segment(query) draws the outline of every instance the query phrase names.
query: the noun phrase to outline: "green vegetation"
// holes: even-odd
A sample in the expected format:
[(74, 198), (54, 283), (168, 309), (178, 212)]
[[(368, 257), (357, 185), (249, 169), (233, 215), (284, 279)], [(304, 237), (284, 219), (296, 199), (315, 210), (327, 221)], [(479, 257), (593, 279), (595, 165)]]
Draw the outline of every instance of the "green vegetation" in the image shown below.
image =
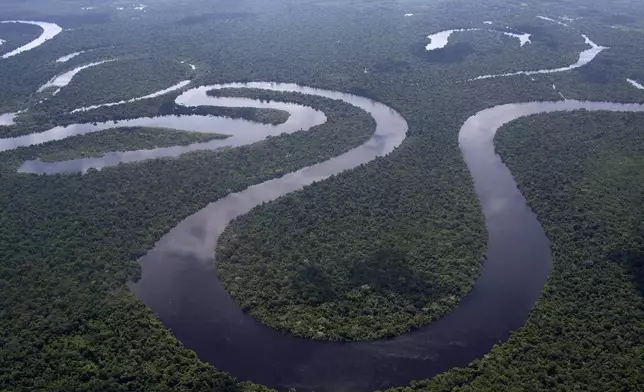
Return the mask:
[[(421, 201), (405, 188), (397, 191), (392, 184), (402, 185), (414, 178), (409, 171), (399, 167), (387, 174), (386, 183), (362, 183), (375, 178), (380, 168), (375, 166), (319, 183), (256, 209), (232, 223), (220, 238), (217, 256), (219, 276), (226, 288), (242, 307), (266, 324), (308, 338), (338, 340), (365, 340), (400, 334), (437, 318), (455, 306), (461, 297), (469, 291), (480, 272), (480, 256), (484, 247), (483, 236), (468, 229), (458, 232), (458, 220), (476, 221), (480, 217), (474, 208), (454, 211), (447, 216), (432, 221), (432, 200)], [(378, 232), (382, 226), (389, 228), (386, 237)], [(356, 183), (364, 184), (358, 192), (351, 185)], [(406, 207), (412, 200), (416, 203), (412, 208)]]
[(187, 145), (217, 139), (226, 139), (227, 135), (193, 132), (162, 128), (138, 127), (122, 127), (89, 134), (76, 136), (52, 143), (47, 143), (41, 150), (40, 156), (41, 160), (51, 162), (79, 158), (99, 156), (107, 152), (158, 148), (179, 145)]
[[(364, 179), (374, 180), (381, 168), (374, 167), (341, 175), (257, 208), (233, 222), (221, 236), (216, 256), (219, 276), (227, 290), (244, 309), (264, 323), (299, 336), (325, 340), (369, 340), (401, 334), (436, 319), (452, 309), (471, 288), (480, 274), (481, 258), (485, 244), (483, 234), (467, 228), (458, 233), (458, 220), (475, 221), (483, 219), (473, 203), (470, 208), (454, 209), (433, 222), (429, 219), (435, 206), (432, 199), (421, 201), (409, 183), (413, 177), (411, 168), (398, 168), (390, 176), (400, 176), (401, 183), (396, 186), (388, 185), (378, 189), (378, 183), (366, 184)], [(232, 88), (208, 91), (210, 96), (251, 97), (268, 101), (275, 100), (314, 105), (321, 98), (295, 93), (277, 93), (263, 90)], [(398, 204), (413, 204), (415, 208), (398, 208)], [(385, 238), (380, 232), (382, 227), (388, 227)], [(363, 185), (356, 191), (355, 184)]]
[[(306, 293), (319, 265), (318, 248), (345, 245), (328, 253), (332, 270), (349, 278), (347, 267), (335, 268), (344, 256), (357, 271), (356, 282), (371, 281), (372, 298), (390, 291), (402, 305), (415, 299), (400, 285), (370, 272), (394, 269), (389, 260), (407, 260), (397, 273), (427, 269), (420, 286), (434, 273), (459, 297), (469, 288), (482, 254), (486, 231), (469, 175), (460, 155), (457, 136), (461, 124), (475, 112), (500, 103), (560, 99), (552, 84), (568, 98), (642, 102), (642, 92), (625, 84), (625, 77), (641, 80), (643, 35), (633, 30), (642, 18), (633, 0), (615, 0), (607, 12), (604, 1), (511, 2), (495, 0), (469, 1), (350, 1), (302, 0), (219, 2), (214, 13), (211, 0), (156, 0), (143, 12), (117, 9), (108, 1), (87, 12), (74, 0), (7, 0), (0, 3), (3, 18), (33, 18), (60, 23), (67, 30), (40, 48), (0, 62), (0, 113), (28, 109), (19, 125), (2, 129), (2, 137), (37, 132), (57, 125), (189, 112), (173, 104), (176, 94), (70, 116), (69, 108), (144, 95), (190, 77), (196, 85), (257, 80), (291, 82), (372, 97), (398, 110), (410, 124), (409, 138), (391, 155), (312, 187), (264, 207), (277, 213), (293, 202), (293, 215), (276, 217), (275, 226), (281, 228), (303, 214), (317, 216), (323, 227), (306, 227), (322, 247), (296, 248), (313, 265), (313, 276), (295, 271), (302, 284), (294, 288)], [(204, 152), (107, 169), (87, 175), (43, 176), (14, 174), (15, 166), (50, 149), (47, 145), (0, 153), (0, 391), (119, 391), (262, 390), (259, 386), (241, 383), (203, 363), (160, 325), (154, 315), (128, 292), (124, 284), (140, 272), (135, 260), (150, 249), (156, 240), (181, 220), (224, 195), (335, 155), (363, 142), (373, 130), (361, 113), (346, 107), (345, 115), (329, 116), (330, 125), (220, 153)], [(635, 251), (617, 254), (613, 264), (602, 261), (620, 246), (619, 240), (600, 250), (591, 243), (570, 240), (575, 226), (553, 239), (552, 225), (545, 225), (558, 250), (551, 282), (527, 327), (468, 368), (454, 370), (413, 387), (428, 390), (638, 390), (643, 372), (636, 355), (641, 345), (641, 315), (625, 269)], [(431, 57), (422, 51), (427, 34), (448, 28), (478, 26), (484, 19), (532, 33), (533, 44), (523, 47), (498, 35), (457, 34), (445, 50)], [(485, 73), (560, 66), (573, 62), (584, 45), (579, 32), (610, 48), (587, 67), (568, 73), (467, 83), (466, 79)], [(79, 64), (118, 57), (102, 77), (100, 66), (83, 78), (79, 75), (68, 93), (42, 103), (35, 91), (50, 78)], [(536, 164), (525, 169), (519, 181), (545, 223), (558, 215), (530, 195), (548, 179)], [(227, 232), (229, 237), (248, 228), (248, 240), (273, 239), (266, 213), (259, 208)], [(285, 113), (223, 108), (198, 108), (193, 111), (281, 122)], [(569, 29), (533, 18), (539, 15), (583, 17)], [(279, 238), (269, 248), (283, 265), (297, 260), (284, 250), (289, 239)], [(509, 158), (510, 153), (534, 163), (528, 147), (502, 152), (519, 177), (523, 169)], [(82, 49), (99, 49), (63, 64), (54, 63), (57, 57)], [(554, 205), (579, 222), (587, 218), (571, 203)], [(444, 270), (452, 252), (473, 255)], [(332, 284), (334, 296), (352, 287), (341, 280)], [(604, 174), (623, 175), (604, 158)], [(592, 192), (599, 201), (618, 188)], [(551, 191), (539, 197), (560, 198), (569, 193)], [(606, 19), (607, 15), (628, 15), (634, 21)], [(593, 262), (579, 267), (573, 252)], [(353, 335), (365, 339), (369, 333), (390, 333), (373, 329)], [(198, 65), (195, 72), (179, 62), (184, 60)], [(254, 243), (243, 243), (240, 251), (259, 247)], [(328, 116), (332, 102), (321, 103)], [(625, 30), (609, 28), (613, 24), (631, 27)], [(603, 220), (615, 219), (599, 209)], [(351, 238), (343, 235), (351, 222)], [(640, 268), (633, 262), (632, 275)], [(401, 326), (383, 323), (387, 329)]]
[[(435, 199), (421, 197), (439, 189), (451, 190), (455, 201), (459, 199), (456, 189), (445, 183), (431, 184), (425, 181), (419, 186), (430, 187), (421, 193), (412, 183), (421, 176), (422, 169), (388, 164), (381, 161), (376, 165), (370, 165), (319, 183), (257, 208), (233, 222), (221, 236), (216, 256), (219, 275), (226, 288), (242, 307), (264, 323), (299, 336), (317, 339), (342, 340), (364, 340), (396, 335), (426, 323), (446, 313), (469, 291), (480, 273), (480, 258), (485, 245), (483, 232), (459, 225), (461, 221), (475, 222), (483, 220), (474, 203), (438, 214)], [(459, 200), (456, 206), (467, 205), (466, 200)], [(380, 231), (387, 227), (386, 236)]]
[[(235, 118), (239, 118), (266, 124), (278, 125), (287, 121), (290, 115), (285, 111), (276, 109), (258, 108), (242, 108), (205, 106), (195, 107), (186, 107), (175, 105), (172, 109), (172, 114), (187, 115), (209, 115)], [(253, 97), (253, 93), (249, 93), (246, 97)], [(273, 97), (283, 97), (283, 95), (278, 94)]]
[(639, 390), (644, 383), (644, 340), (644, 297), (644, 203), (644, 141), (643, 114), (592, 114), (581, 112), (537, 115), (518, 120), (506, 126), (497, 138), (498, 150), (540, 219), (552, 244), (554, 265), (546, 287), (526, 326), (512, 336), (507, 343), (497, 346), (483, 359), (474, 362), (469, 368), (452, 370), (429, 381), (415, 383), (398, 391), (565, 391), (573, 390), (599, 392)]

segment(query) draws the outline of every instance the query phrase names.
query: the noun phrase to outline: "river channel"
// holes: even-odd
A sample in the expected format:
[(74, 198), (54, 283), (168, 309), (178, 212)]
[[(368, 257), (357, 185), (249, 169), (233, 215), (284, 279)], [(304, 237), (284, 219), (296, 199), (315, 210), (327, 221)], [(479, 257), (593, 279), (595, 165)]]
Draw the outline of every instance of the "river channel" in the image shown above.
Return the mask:
[(308, 129), (327, 120), (323, 113), (299, 105), (234, 98), (209, 97), (207, 90), (229, 88), (253, 88), (310, 94), (344, 101), (367, 111), (376, 120), (376, 131), (366, 143), (328, 160), (226, 196), (187, 218), (166, 234), (140, 262), (143, 278), (130, 286), (135, 294), (150, 307), (183, 344), (197, 353), (201, 359), (243, 380), (250, 380), (280, 389), (295, 388), (299, 391), (366, 391), (407, 384), (414, 379), (425, 379), (456, 366), (463, 366), (487, 353), (493, 345), (506, 339), (510, 333), (524, 325), (546, 281), (551, 265), (550, 245), (538, 220), (519, 191), (511, 174), (494, 150), (494, 135), (501, 126), (520, 117), (538, 113), (575, 110), (644, 111), (643, 105), (576, 101), (540, 102), (509, 104), (483, 110), (470, 117), (460, 129), (459, 138), (461, 151), (474, 180), (475, 186), (485, 217), (488, 234), (487, 258), (480, 278), (473, 289), (450, 314), (427, 326), (395, 338), (370, 342), (338, 343), (307, 340), (281, 333), (258, 322), (240, 309), (218, 280), (214, 258), (217, 239), (231, 220), (264, 203), (390, 153), (405, 140), (408, 124), (396, 111), (380, 103), (359, 96), (289, 84), (257, 82), (205, 86), (186, 91), (175, 100), (179, 105), (275, 108), (290, 112), (288, 122), (277, 126), (253, 123), (249, 121), (208, 116), (172, 116), (129, 120), (118, 123), (78, 124), (11, 139), (0, 139), (0, 150), (7, 150), (120, 126), (157, 126), (230, 134), (230, 138), (180, 147), (110, 153), (100, 157), (58, 162), (29, 161), (23, 164), (19, 171), (43, 174), (80, 171), (159, 157), (177, 156), (189, 151), (246, 145), (273, 135)]
[[(130, 285), (134, 293), (149, 306), (184, 345), (197, 353), (200, 359), (243, 380), (249, 380), (282, 390), (295, 387), (299, 392), (366, 391), (407, 384), (413, 380), (426, 379), (453, 367), (464, 366), (489, 352), (493, 345), (507, 339), (510, 333), (524, 325), (545, 284), (552, 263), (549, 243), (543, 229), (518, 188), (510, 172), (495, 152), (494, 137), (498, 129), (510, 121), (533, 114), (584, 109), (591, 111), (644, 111), (644, 105), (571, 101), (518, 103), (502, 105), (480, 111), (466, 120), (459, 132), (460, 149), (472, 176), (484, 215), (488, 234), (487, 258), (480, 277), (473, 289), (454, 310), (439, 320), (419, 329), (395, 338), (369, 342), (339, 343), (307, 340), (281, 333), (258, 322), (240, 309), (218, 281), (214, 257), (218, 237), (230, 221), (257, 206), (390, 153), (404, 141), (408, 124), (397, 112), (383, 104), (359, 96), (289, 84), (254, 82), (199, 87), (184, 92), (175, 100), (178, 105), (270, 108), (289, 111), (291, 117), (282, 125), (258, 124), (243, 120), (209, 116), (170, 116), (94, 124), (76, 124), (35, 134), (0, 140), (0, 152), (122, 126), (162, 127), (231, 135), (226, 139), (175, 147), (107, 153), (103, 156), (58, 162), (27, 161), (18, 170), (22, 172), (44, 174), (76, 172), (163, 157), (176, 157), (186, 152), (242, 146), (273, 136), (309, 129), (326, 121), (324, 113), (299, 105), (238, 98), (209, 97), (207, 90), (229, 88), (253, 88), (310, 94), (344, 101), (367, 111), (376, 120), (376, 131), (366, 143), (328, 160), (253, 186), (215, 201), (183, 221), (161, 238), (152, 250), (139, 261), (142, 267), (142, 279)], [(577, 63), (561, 68), (479, 76), (475, 80), (522, 75), (547, 74), (566, 71), (586, 65), (605, 49), (583, 35), (590, 48), (580, 53)], [(44, 31), (36, 39), (0, 57), (6, 59), (36, 48), (60, 33), (63, 29), (53, 23), (13, 20), (0, 23), (21, 23), (39, 26)], [(184, 81), (165, 90), (132, 100), (76, 109), (83, 111), (145, 99), (186, 87), (190, 81)], [(432, 35), (428, 50), (441, 49), (453, 30)], [(73, 71), (51, 81), (51, 87), (64, 87), (74, 75)], [(0, 114), (0, 126), (12, 126), (16, 113)], [(564, 23), (550, 18), (538, 17), (568, 27)], [(522, 45), (528, 38), (514, 34)], [(65, 61), (76, 53), (58, 59)]]
[(481, 111), (467, 120), (459, 134), (461, 150), (472, 175), (485, 216), (488, 233), (488, 256), (480, 278), (471, 292), (454, 311), (434, 323), (396, 338), (371, 342), (340, 343), (312, 341), (283, 334), (256, 321), (240, 309), (218, 280), (213, 258), (217, 239), (231, 220), (256, 206), (389, 152), (401, 141), (406, 131), (406, 123), (396, 112), (381, 104), (348, 94), (331, 93), (330, 97), (346, 101), (367, 110), (377, 120), (377, 130), (370, 141), (347, 154), (258, 185), (216, 201), (179, 224), (159, 241), (153, 250), (140, 260), (143, 271), (142, 279), (133, 287), (134, 292), (148, 305), (186, 346), (196, 351), (201, 359), (244, 380), (250, 380), (283, 390), (294, 387), (299, 391), (366, 391), (407, 384), (412, 380), (428, 378), (456, 366), (463, 366), (487, 353), (493, 345), (507, 339), (510, 333), (524, 325), (544, 285), (551, 267), (550, 245), (540, 224), (517, 187), (513, 177), (494, 150), (494, 135), (503, 124), (526, 115), (546, 112), (576, 110), (644, 111), (644, 105), (569, 101), (524, 103), (499, 106)]

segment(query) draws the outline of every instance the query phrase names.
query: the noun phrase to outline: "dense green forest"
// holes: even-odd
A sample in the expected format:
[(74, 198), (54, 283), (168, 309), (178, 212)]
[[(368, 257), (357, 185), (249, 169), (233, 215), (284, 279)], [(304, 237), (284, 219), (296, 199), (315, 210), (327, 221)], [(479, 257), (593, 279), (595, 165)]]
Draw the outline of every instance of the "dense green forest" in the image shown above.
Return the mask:
[[(470, 208), (456, 209), (441, 217), (435, 216), (434, 199), (419, 200), (405, 185), (414, 181), (414, 168), (390, 167), (385, 182), (369, 183), (365, 178), (372, 179), (382, 167), (368, 167), (312, 186), (255, 209), (232, 223), (221, 237), (216, 255), (219, 274), (226, 288), (242, 307), (264, 323), (308, 338), (338, 340), (364, 340), (396, 335), (431, 321), (451, 309), (470, 289), (480, 272), (480, 258), (485, 244), (482, 233), (460, 227), (458, 221), (478, 221), (482, 219), (474, 204)], [(380, 227), (388, 227), (386, 237), (379, 233)], [(448, 187), (447, 183), (436, 183), (432, 187)], [(362, 184), (358, 192), (352, 187), (355, 183)]]
[[(57, 95), (49, 100), (49, 105), (58, 105), (61, 111), (70, 111), (79, 107), (109, 102), (115, 102), (145, 95), (167, 88), (181, 80), (186, 80), (191, 78), (193, 72), (188, 65), (175, 61), (169, 61), (162, 58), (135, 57), (127, 59), (119, 59), (94, 67), (87, 68), (74, 77), (71, 83), (67, 86)], [(139, 80), (139, 83), (132, 83)]]
[[(299, 336), (317, 339), (344, 340), (364, 340), (396, 335), (435, 319), (454, 307), (471, 288), (480, 272), (480, 259), (485, 245), (483, 233), (458, 224), (463, 221), (474, 222), (483, 220), (474, 201), (462, 200), (463, 208), (455, 208), (436, 216), (436, 199), (430, 198), (420, 199), (411, 184), (421, 175), (422, 167), (395, 166), (382, 162), (377, 166), (368, 166), (311, 186), (259, 207), (233, 222), (220, 238), (216, 255), (219, 275), (226, 288), (242, 307), (264, 323)], [(449, 183), (423, 184), (430, 187), (426, 192), (450, 189)], [(387, 173), (377, 182), (369, 182), (380, 173)], [(379, 231), (387, 226), (386, 237)], [(356, 191), (355, 184), (362, 185)]]
[(397, 391), (519, 391), (637, 391), (644, 385), (644, 339), (644, 266), (644, 121), (644, 114), (589, 113), (581, 111), (570, 113), (537, 115), (518, 120), (504, 127), (496, 142), (498, 151), (514, 175), (522, 191), (541, 220), (553, 248), (554, 267), (541, 298), (524, 328), (468, 368), (450, 371), (427, 382), (414, 383), (411, 388), (401, 388)]
[[(327, 287), (333, 297), (351, 293), (354, 284), (369, 284), (368, 299), (392, 294), (407, 325), (383, 322), (353, 331), (329, 323), (327, 338), (370, 338), (403, 331), (421, 320), (411, 317), (420, 308), (405, 284), (380, 278), (387, 273), (399, 274), (421, 287), (435, 277), (443, 284), (437, 292), (423, 293), (422, 302), (439, 304), (437, 293), (454, 292), (457, 299), (472, 286), (484, 254), (485, 230), (469, 174), (459, 153), (457, 134), (462, 123), (475, 112), (500, 103), (560, 99), (552, 84), (568, 98), (644, 102), (643, 93), (624, 83), (627, 77), (643, 80), (641, 18), (632, 0), (616, 0), (609, 9), (599, 0), (546, 2), (500, 1), (352, 1), (298, 0), (264, 1), (154, 0), (143, 13), (122, 2), (91, 2), (95, 10), (82, 10), (87, 1), (5, 0), (0, 6), (4, 19), (45, 20), (61, 24), (65, 31), (39, 48), (0, 62), (0, 113), (28, 109), (17, 126), (0, 127), (0, 137), (16, 136), (71, 123), (98, 122), (163, 114), (219, 114), (274, 123), (286, 121), (285, 112), (222, 108), (178, 108), (173, 102), (178, 93), (126, 105), (70, 115), (69, 108), (144, 95), (190, 78), (191, 86), (253, 80), (292, 82), (368, 96), (397, 109), (410, 124), (409, 137), (394, 153), (257, 209), (226, 231), (249, 238), (235, 252), (249, 254), (271, 238), (270, 253), (284, 268), (306, 258), (310, 263), (290, 272), (296, 283), (283, 295), (289, 302), (297, 292), (307, 293), (305, 304), (312, 311), (318, 285), (310, 286), (326, 273), (345, 274)], [(135, 261), (178, 222), (219, 197), (341, 153), (363, 142), (373, 131), (373, 122), (364, 112), (332, 101), (305, 102), (326, 112), (329, 122), (317, 128), (218, 153), (204, 152), (105, 169), (85, 175), (35, 176), (12, 172), (25, 159), (97, 148), (102, 142), (80, 138), (0, 154), (0, 391), (193, 391), (260, 390), (260, 386), (243, 383), (201, 361), (187, 349), (124, 286), (141, 272)], [(639, 277), (636, 219), (637, 201), (637, 146), (643, 144), (632, 131), (640, 117), (606, 115), (606, 122), (594, 124), (600, 114), (580, 114), (582, 118), (552, 117), (534, 123), (523, 119), (501, 138), (500, 150), (546, 228), (555, 249), (555, 270), (527, 326), (472, 365), (411, 386), (419, 390), (635, 390), (642, 384)], [(568, 65), (585, 49), (581, 31), (609, 49), (584, 68), (567, 73), (466, 83), (467, 79), (481, 74)], [(427, 34), (450, 28), (479, 26), (486, 20), (533, 34), (533, 43), (524, 47), (493, 32), (454, 34), (445, 50), (426, 54)], [(120, 60), (82, 72), (59, 96), (39, 104), (38, 88), (56, 75), (83, 64), (112, 57)], [(0, 25), (0, 37), (8, 41), (0, 50), (16, 47), (39, 34), (35, 26)], [(319, 219), (320, 227), (309, 226), (296, 244), (267, 230), (275, 228), (297, 235), (289, 224), (299, 217)], [(583, 139), (582, 129), (599, 130), (599, 124), (628, 139)], [(545, 124), (564, 131), (547, 150), (531, 151), (542, 144)], [(538, 19), (534, 15), (583, 17), (568, 28)], [(60, 65), (54, 60), (75, 50), (98, 49)], [(319, 273), (321, 248), (328, 250), (330, 268)], [(128, 148), (154, 140), (127, 138)], [(566, 181), (552, 185), (555, 173), (568, 173)], [(450, 302), (427, 316), (435, 317), (454, 305)], [(303, 333), (316, 338), (319, 323)], [(181, 60), (198, 65), (195, 72)], [(352, 238), (343, 235), (351, 224)], [(634, 179), (617, 183), (612, 177)], [(300, 253), (286, 252), (287, 245)]]

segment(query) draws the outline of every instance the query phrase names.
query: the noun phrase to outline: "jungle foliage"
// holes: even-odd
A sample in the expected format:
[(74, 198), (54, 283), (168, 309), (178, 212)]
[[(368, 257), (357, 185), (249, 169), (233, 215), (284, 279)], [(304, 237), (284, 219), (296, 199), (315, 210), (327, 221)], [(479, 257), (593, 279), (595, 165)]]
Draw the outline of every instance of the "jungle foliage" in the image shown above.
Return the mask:
[[(35, 91), (54, 76), (88, 62), (119, 57), (108, 69), (116, 81), (94, 73), (74, 81), (79, 95), (66, 97), (79, 106), (118, 97), (133, 98), (190, 78), (193, 85), (251, 81), (288, 82), (358, 94), (379, 100), (400, 112), (410, 124), (409, 138), (393, 154), (314, 186), (316, 204), (305, 201), (308, 189), (265, 206), (276, 213), (295, 201), (294, 214), (278, 218), (274, 225), (281, 228), (302, 214), (316, 214), (330, 233), (311, 228), (310, 241), (346, 244), (343, 254), (334, 248), (331, 254), (348, 257), (357, 272), (355, 284), (366, 282), (380, 292), (401, 290), (397, 283), (379, 278), (394, 267), (388, 260), (404, 259), (415, 269), (419, 260), (441, 262), (441, 252), (471, 252), (479, 262), (486, 233), (470, 177), (458, 150), (458, 129), (475, 112), (501, 103), (560, 99), (552, 84), (568, 98), (642, 102), (642, 93), (626, 84), (625, 78), (642, 79), (642, 26), (632, 0), (615, 0), (608, 11), (604, 1), (510, 2), (497, 0), (433, 2), (283, 0), (233, 2), (204, 0), (178, 1), (156, 0), (144, 12), (131, 9), (117, 10), (111, 2), (94, 2), (95, 10), (81, 10), (79, 1), (5, 0), (0, 7), (4, 19), (38, 19), (60, 23), (66, 30), (44, 46), (0, 62), (0, 113), (29, 109), (16, 127), (0, 127), (2, 137), (38, 132), (59, 125), (179, 113), (173, 102), (178, 93), (125, 105), (69, 116), (67, 100), (42, 100)], [(127, 289), (124, 283), (140, 274), (136, 261), (165, 233), (184, 218), (222, 196), (335, 155), (363, 142), (373, 130), (362, 113), (347, 108), (334, 124), (329, 102), (322, 105), (332, 125), (218, 153), (204, 152), (105, 169), (85, 175), (24, 176), (14, 172), (18, 163), (38, 156), (47, 146), (0, 153), (0, 391), (195, 391), (264, 391), (264, 387), (238, 381), (202, 362), (179, 343)], [(626, 209), (636, 211), (634, 181), (603, 186), (601, 173), (635, 179), (619, 169), (635, 167), (603, 159), (593, 166), (581, 155), (565, 156), (582, 145), (578, 143), (564, 151), (555, 143), (539, 157), (530, 154), (533, 144), (501, 151), (556, 246), (555, 265), (549, 284), (526, 327), (475, 364), (411, 386), (419, 390), (602, 390), (636, 390), (641, 384), (641, 315), (637, 285), (640, 268), (634, 218), (618, 222), (592, 200), (611, 199), (611, 212), (622, 218)], [(428, 34), (450, 28), (480, 26), (479, 19), (533, 33), (533, 44), (523, 47), (494, 33), (454, 35), (451, 48), (429, 57), (422, 51)], [(584, 45), (580, 29), (609, 49), (584, 69), (560, 74), (465, 82), (479, 74), (561, 66), (575, 62)], [(235, 224), (234, 230), (257, 227), (247, 239), (270, 238), (268, 217), (259, 209)], [(0, 25), (0, 38), (7, 38), (3, 52), (38, 35), (37, 28)], [(569, 29), (534, 18), (543, 15), (583, 16)], [(636, 163), (631, 153), (640, 141), (633, 139), (608, 152)], [(196, 108), (237, 117), (256, 118), (256, 110)], [(303, 259), (319, 265), (318, 249), (294, 244)], [(576, 166), (597, 169), (588, 189), (578, 186), (591, 171), (572, 174)], [(58, 57), (84, 49), (99, 49), (62, 64), (54, 62)], [(449, 271), (448, 291), (472, 279), (472, 275), (458, 276)], [(297, 289), (305, 293), (312, 274), (296, 270)], [(362, 210), (369, 223), (351, 228), (356, 240), (342, 236), (346, 221), (363, 223)], [(560, 171), (571, 174), (569, 183), (550, 183), (547, 177)], [(281, 238), (268, 248), (277, 255), (286, 254), (287, 239)], [(621, 206), (614, 191), (628, 185), (628, 202)], [(136, 59), (145, 59), (146, 68), (136, 71)], [(610, 233), (619, 224), (623, 242)], [(580, 126), (564, 122), (561, 129), (574, 130)], [(198, 65), (194, 73), (184, 64), (184, 60)], [(597, 144), (596, 153), (613, 142)], [(533, 165), (523, 167), (518, 157)], [(576, 195), (575, 204), (564, 195)], [(349, 286), (337, 285), (340, 294)], [(520, 134), (532, 142), (529, 132)]]
[[(455, 208), (437, 217), (434, 198), (420, 199), (410, 183), (421, 175), (422, 168), (406, 167), (379, 162), (313, 185), (255, 209), (234, 221), (221, 236), (216, 254), (219, 275), (226, 288), (242, 307), (263, 322), (281, 330), (309, 338), (331, 340), (367, 340), (400, 334), (437, 318), (454, 307), (469, 290), (480, 273), (484, 236), (474, 230), (458, 225), (462, 221), (481, 221), (480, 213), (473, 208)], [(428, 185), (427, 192), (449, 189), (449, 184), (442, 182)], [(380, 231), (387, 227), (386, 236)]]

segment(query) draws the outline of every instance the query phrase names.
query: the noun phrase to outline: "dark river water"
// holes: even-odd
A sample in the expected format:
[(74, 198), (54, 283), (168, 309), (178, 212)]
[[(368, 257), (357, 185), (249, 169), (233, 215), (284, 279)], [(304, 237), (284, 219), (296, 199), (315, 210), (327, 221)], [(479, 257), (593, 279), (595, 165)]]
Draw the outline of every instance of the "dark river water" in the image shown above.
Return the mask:
[(355, 159), (332, 160), (250, 188), (217, 201), (184, 221), (171, 231), (141, 261), (144, 276), (133, 288), (137, 296), (145, 302), (186, 346), (196, 351), (201, 359), (244, 380), (250, 380), (283, 390), (294, 387), (299, 391), (365, 391), (407, 384), (412, 380), (428, 378), (455, 366), (463, 366), (488, 352), (494, 344), (505, 340), (511, 332), (523, 326), (546, 281), (551, 265), (550, 245), (541, 226), (519, 191), (511, 174), (494, 151), (493, 137), (497, 129), (506, 122), (526, 115), (544, 112), (581, 109), (643, 111), (643, 106), (568, 101), (504, 105), (482, 111), (473, 116), (463, 125), (459, 136), (462, 153), (473, 176), (485, 217), (489, 237), (487, 258), (480, 278), (471, 292), (454, 311), (430, 325), (392, 339), (370, 342), (340, 343), (313, 341), (286, 335), (260, 323), (240, 310), (218, 280), (213, 259), (217, 238), (232, 219), (257, 205), (298, 189), (305, 185), (389, 151), (394, 143), (387, 142), (389, 136), (379, 137), (380, 129), (400, 141), (406, 131), (405, 121), (395, 112), (383, 105), (357, 97), (343, 94), (332, 96), (364, 108), (377, 119), (378, 129), (365, 150), (355, 154)]
[[(503, 124), (526, 115), (568, 110), (644, 111), (642, 105), (569, 101), (508, 104), (484, 110), (470, 117), (461, 128), (459, 135), (461, 151), (471, 173), (485, 217), (488, 234), (487, 258), (480, 278), (471, 292), (450, 314), (427, 326), (395, 338), (371, 342), (338, 343), (307, 340), (283, 334), (256, 321), (240, 309), (224, 289), (217, 277), (214, 256), (217, 239), (231, 220), (256, 206), (389, 153), (404, 141), (408, 124), (399, 114), (387, 106), (362, 97), (290, 84), (252, 83), (210, 86), (189, 90), (177, 99), (177, 103), (188, 106), (211, 105), (224, 106), (269, 107), (288, 110), (291, 115), (287, 123), (277, 126), (206, 116), (190, 116), (128, 120), (117, 125), (159, 126), (231, 134), (231, 138), (184, 147), (111, 153), (102, 157), (50, 163), (27, 161), (19, 170), (40, 173), (79, 171), (164, 156), (176, 156), (184, 152), (248, 144), (272, 135), (309, 128), (327, 120), (321, 112), (291, 104), (263, 103), (246, 99), (209, 97), (204, 93), (211, 88), (239, 87), (262, 88), (277, 91), (294, 91), (342, 100), (365, 110), (376, 119), (376, 131), (366, 143), (328, 160), (224, 197), (184, 220), (164, 236), (141, 261), (143, 279), (130, 285), (135, 294), (150, 307), (183, 344), (196, 352), (201, 359), (243, 380), (249, 380), (283, 390), (294, 387), (300, 391), (365, 391), (407, 384), (412, 380), (429, 378), (452, 367), (465, 365), (488, 352), (494, 344), (505, 340), (511, 332), (523, 326), (544, 285), (551, 266), (550, 246), (542, 228), (517, 187), (512, 175), (494, 151), (494, 134)], [(115, 127), (113, 123), (95, 125), (79, 124), (13, 139), (0, 139), (1, 151)]]

